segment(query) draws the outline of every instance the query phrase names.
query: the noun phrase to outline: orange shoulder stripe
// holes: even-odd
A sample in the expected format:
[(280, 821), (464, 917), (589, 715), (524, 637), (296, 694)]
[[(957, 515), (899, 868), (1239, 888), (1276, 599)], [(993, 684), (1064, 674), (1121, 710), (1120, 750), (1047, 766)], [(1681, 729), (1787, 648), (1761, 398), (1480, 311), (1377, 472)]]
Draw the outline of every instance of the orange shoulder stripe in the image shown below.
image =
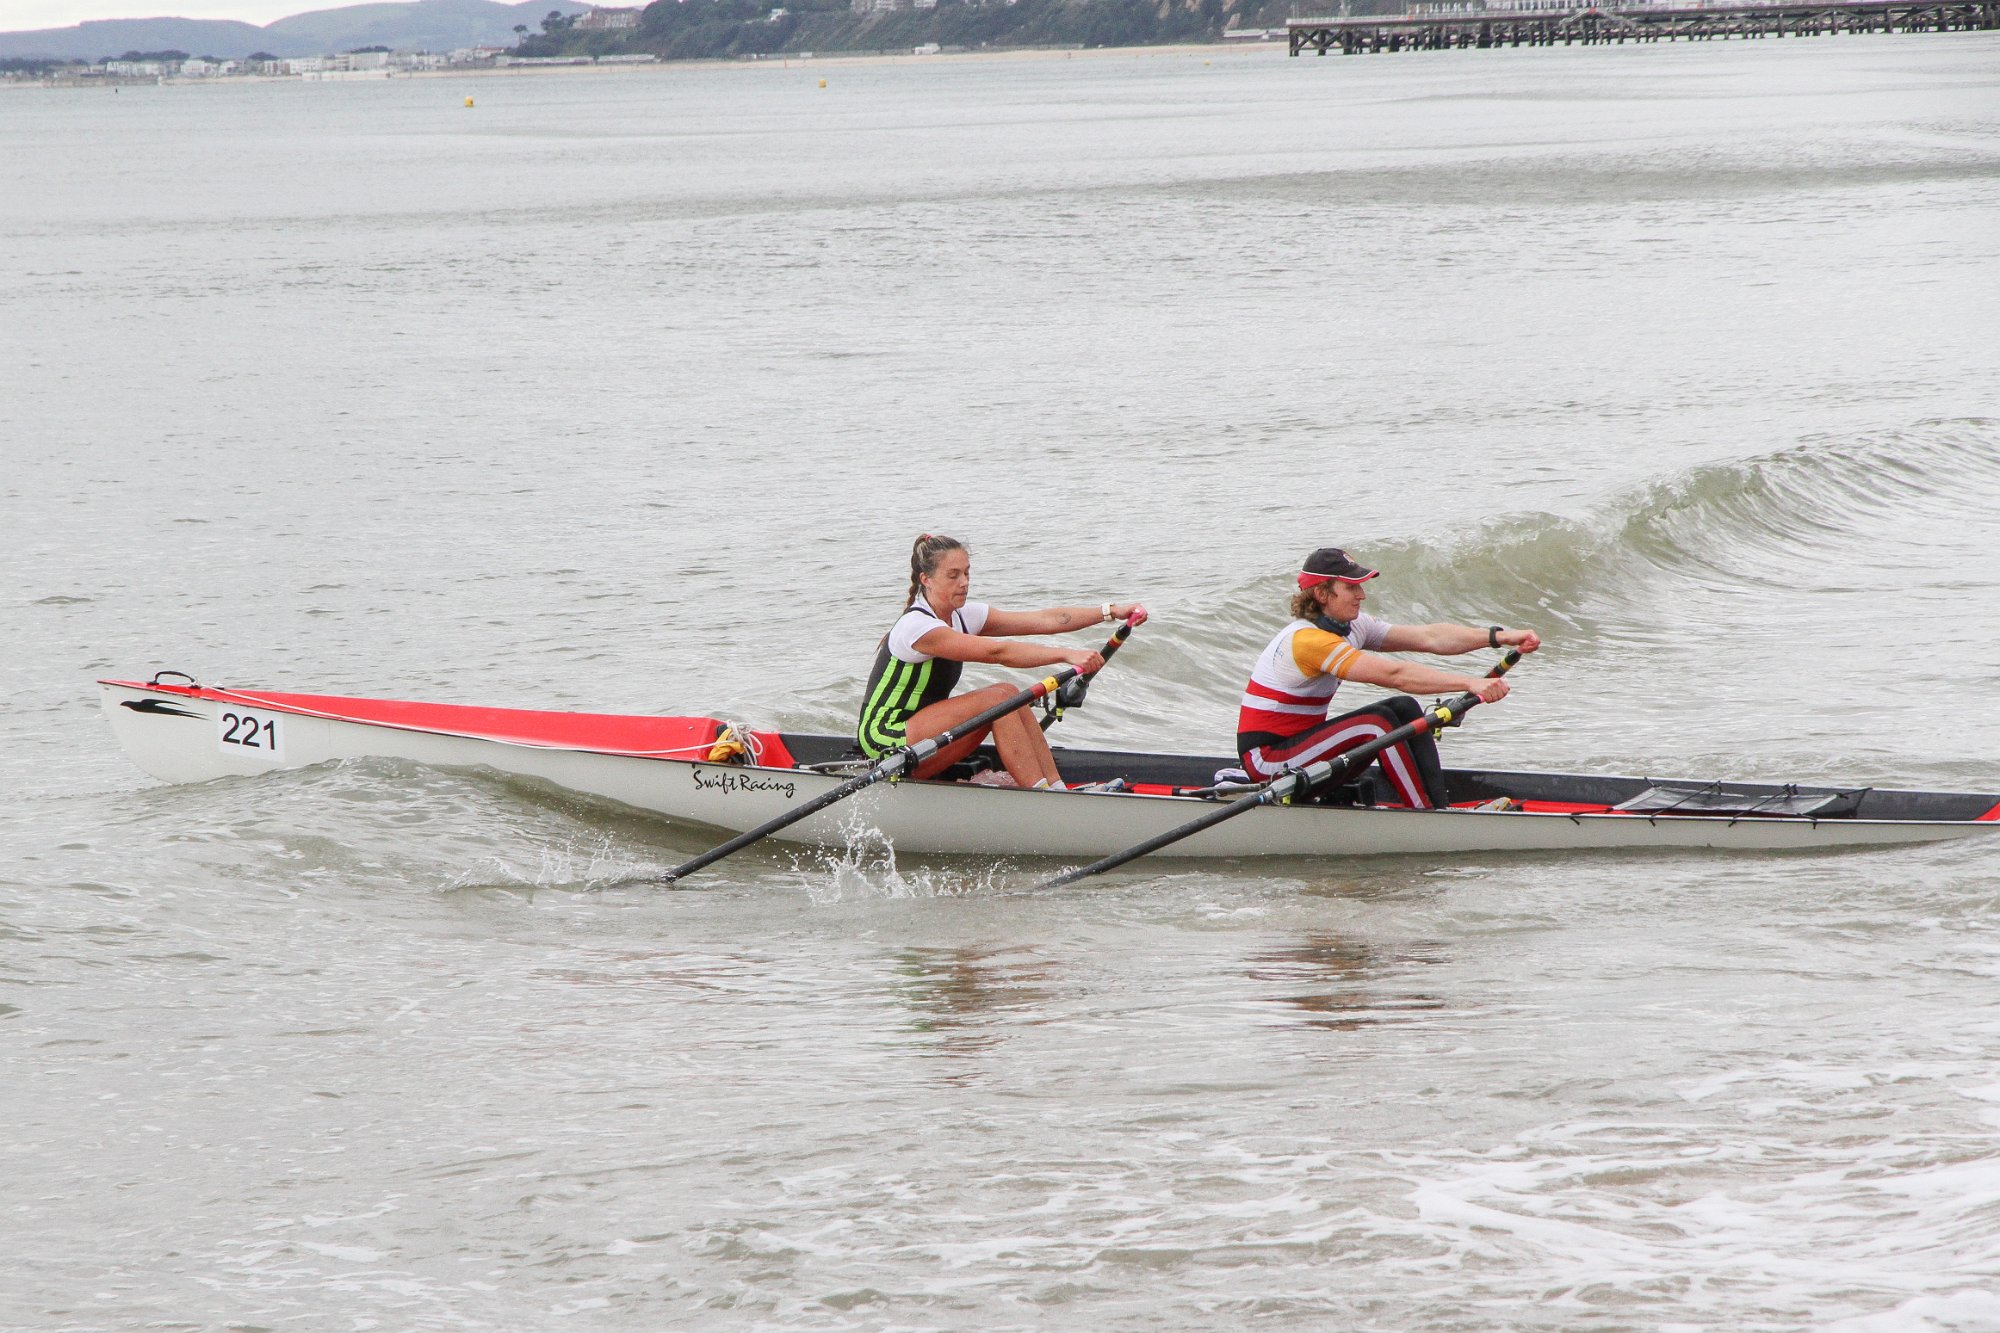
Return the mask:
[(1306, 677), (1334, 674), (1344, 679), (1358, 651), (1344, 637), (1316, 628), (1302, 628), (1294, 633), (1290, 647), (1294, 665)]

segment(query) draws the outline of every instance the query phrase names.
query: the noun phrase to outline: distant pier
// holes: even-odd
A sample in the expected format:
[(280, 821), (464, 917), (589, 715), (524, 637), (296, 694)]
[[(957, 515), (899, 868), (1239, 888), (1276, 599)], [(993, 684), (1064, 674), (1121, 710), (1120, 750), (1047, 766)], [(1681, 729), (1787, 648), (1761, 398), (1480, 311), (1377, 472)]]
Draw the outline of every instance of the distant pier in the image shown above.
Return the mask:
[(1435, 12), (1395, 16), (1292, 19), (1287, 23), (1291, 56), (1307, 51), (1323, 56), (1333, 49), (1348, 55), (1380, 52), (1695, 41), (1889, 32), (1905, 33), (2000, 30), (2000, 0), (1937, 0), (1928, 4), (1902, 0), (1849, 0), (1828, 4), (1780, 3), (1726, 5), (1695, 8), (1602, 8), (1494, 9), (1430, 6)]

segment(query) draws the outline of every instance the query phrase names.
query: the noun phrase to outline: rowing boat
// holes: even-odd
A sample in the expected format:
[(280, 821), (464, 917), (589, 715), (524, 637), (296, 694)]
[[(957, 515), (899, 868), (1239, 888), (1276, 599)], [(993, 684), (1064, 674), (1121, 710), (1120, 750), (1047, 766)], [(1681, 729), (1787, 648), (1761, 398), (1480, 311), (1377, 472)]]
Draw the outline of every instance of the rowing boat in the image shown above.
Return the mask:
[[(668, 817), (736, 832), (755, 827), (841, 784), (863, 764), (848, 737), (773, 731), (735, 731), (718, 719), (567, 713), (207, 687), (170, 671), (147, 682), (100, 680), (102, 702), (115, 734), (140, 768), (162, 781), (184, 784), (369, 757), (396, 758), (432, 766), (483, 768), (534, 779)], [(2000, 795), (1793, 784), (1764, 784), (1453, 768), (1445, 774), (1453, 808), (1421, 812), (1373, 803), (1365, 786), (1336, 793), (1332, 803), (1267, 806), (1175, 844), (1161, 854), (1185, 857), (1311, 856), (1655, 848), (1774, 850), (1939, 841), (2000, 829)], [(906, 852), (1093, 858), (1179, 826), (1241, 790), (1216, 781), (1234, 757), (1057, 748), (1061, 771), (1074, 783), (1123, 782), (1125, 791), (1034, 791), (948, 780), (887, 782), (783, 829), (782, 840), (838, 847), (870, 835)]]

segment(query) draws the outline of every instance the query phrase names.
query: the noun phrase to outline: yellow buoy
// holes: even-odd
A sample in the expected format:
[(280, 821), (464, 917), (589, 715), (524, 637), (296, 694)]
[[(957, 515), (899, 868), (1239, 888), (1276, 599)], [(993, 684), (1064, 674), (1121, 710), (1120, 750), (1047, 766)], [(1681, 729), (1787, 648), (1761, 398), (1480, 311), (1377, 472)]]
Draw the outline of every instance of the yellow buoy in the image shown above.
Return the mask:
[(474, 100), (470, 95), (464, 99), (464, 106), (467, 108), (474, 108)]
[(820, 79), (817, 86), (822, 89), (827, 88), (827, 81), (824, 79)]

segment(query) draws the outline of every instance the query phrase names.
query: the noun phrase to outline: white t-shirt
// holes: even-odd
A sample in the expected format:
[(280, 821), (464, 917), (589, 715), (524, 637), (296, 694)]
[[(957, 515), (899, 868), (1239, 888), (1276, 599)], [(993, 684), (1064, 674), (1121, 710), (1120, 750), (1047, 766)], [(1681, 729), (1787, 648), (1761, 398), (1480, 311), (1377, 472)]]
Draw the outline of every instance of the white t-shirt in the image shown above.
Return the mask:
[[(945, 625), (935, 614), (921, 595), (915, 604), (900, 617), (889, 632), (888, 645), (891, 655), (900, 661), (916, 664), (931, 660), (934, 655), (919, 651), (915, 643), (926, 634)], [(967, 634), (979, 634), (986, 622), (989, 612), (988, 604), (969, 601), (953, 615), (950, 627)]]

